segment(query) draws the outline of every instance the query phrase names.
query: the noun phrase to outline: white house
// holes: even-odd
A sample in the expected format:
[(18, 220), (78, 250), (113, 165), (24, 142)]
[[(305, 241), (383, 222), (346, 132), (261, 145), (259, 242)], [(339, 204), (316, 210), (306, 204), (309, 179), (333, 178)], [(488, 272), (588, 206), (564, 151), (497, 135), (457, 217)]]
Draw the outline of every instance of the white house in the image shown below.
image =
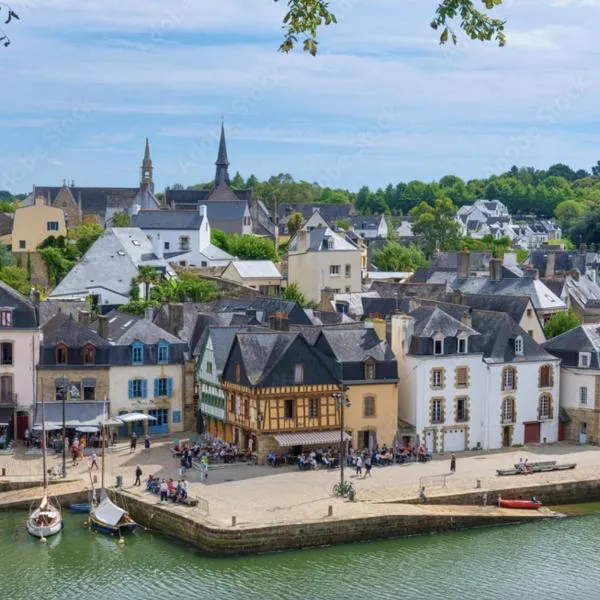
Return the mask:
[(597, 323), (582, 325), (553, 338), (544, 344), (544, 349), (561, 359), (560, 396), (560, 404), (565, 413), (563, 439), (578, 443), (600, 443), (600, 437), (600, 375), (600, 336)]
[(283, 277), (273, 262), (268, 260), (238, 260), (231, 261), (221, 275), (221, 278), (247, 286), (257, 290), (263, 295), (278, 295), (281, 291), (284, 280)]
[(234, 257), (217, 247), (211, 244), (211, 229), (207, 214), (207, 209), (206, 205), (200, 205), (196, 211), (184, 210), (157, 210), (138, 211), (132, 218), (132, 225), (138, 227), (143, 230), (151, 241), (154, 253), (158, 258), (177, 263), (183, 266), (213, 267), (226, 266)]
[(359, 215), (350, 217), (352, 229), (356, 234), (366, 240), (377, 238), (387, 238), (388, 234), (388, 226), (384, 215)]
[(558, 439), (558, 419), (559, 361), (540, 346), (507, 315), (441, 303), (420, 307), (406, 315), (392, 315), (391, 332), (392, 348), (398, 360), (400, 387), (399, 418), (415, 426), (417, 442), (425, 445), (430, 452), (446, 452), (477, 448), (492, 449), (527, 443), (554, 442)]

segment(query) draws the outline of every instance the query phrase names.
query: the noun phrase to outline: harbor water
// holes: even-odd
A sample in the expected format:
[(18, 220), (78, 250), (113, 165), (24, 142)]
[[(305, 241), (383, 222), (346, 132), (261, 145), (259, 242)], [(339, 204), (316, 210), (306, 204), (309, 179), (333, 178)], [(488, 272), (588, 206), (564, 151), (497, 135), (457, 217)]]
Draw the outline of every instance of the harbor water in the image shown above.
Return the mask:
[(597, 541), (600, 537), (600, 513), (520, 525), (464, 531), (402, 539), (248, 557), (215, 559), (206, 557), (186, 546), (149, 531), (139, 531), (120, 546), (115, 539), (92, 533), (84, 527), (85, 515), (65, 515), (65, 529), (45, 544), (27, 535), (24, 527), (26, 512), (0, 513), (0, 596), (5, 600), (66, 600), (77, 597), (107, 600), (206, 598), (214, 599), (253, 598), (265, 600), (352, 599), (403, 600), (513, 600), (519, 598), (597, 600), (600, 596), (600, 563), (597, 552)]

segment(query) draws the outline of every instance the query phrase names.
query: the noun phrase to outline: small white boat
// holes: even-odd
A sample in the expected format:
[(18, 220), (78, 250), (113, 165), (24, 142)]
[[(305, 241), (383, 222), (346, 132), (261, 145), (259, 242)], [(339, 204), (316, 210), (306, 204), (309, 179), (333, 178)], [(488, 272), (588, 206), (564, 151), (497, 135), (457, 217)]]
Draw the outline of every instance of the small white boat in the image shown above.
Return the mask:
[(29, 516), (26, 523), (26, 527), (29, 533), (34, 536), (40, 538), (45, 538), (59, 533), (63, 527), (63, 523), (60, 508), (54, 504), (45, 494), (39, 506), (32, 511)]

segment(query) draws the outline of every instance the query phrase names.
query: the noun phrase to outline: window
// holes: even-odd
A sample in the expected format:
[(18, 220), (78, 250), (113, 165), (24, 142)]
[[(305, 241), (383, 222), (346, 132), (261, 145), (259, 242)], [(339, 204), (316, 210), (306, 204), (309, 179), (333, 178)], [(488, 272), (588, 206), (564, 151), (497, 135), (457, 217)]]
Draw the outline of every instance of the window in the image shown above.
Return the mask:
[(68, 386), (68, 399), (73, 400), (81, 400), (81, 382), (75, 382), (69, 381)]
[(5, 365), (13, 365), (13, 346), (11, 342), (3, 342), (0, 346), (0, 364)]
[(67, 364), (67, 347), (63, 344), (58, 344), (55, 349), (56, 364)]
[(533, 337), (534, 332), (532, 331), (534, 330), (528, 330), (528, 332), (527, 332), (530, 337)]
[(331, 276), (339, 276), (340, 272), (340, 265), (330, 265), (330, 269), (329, 271)]
[(458, 339), (458, 353), (463, 354), (467, 353), (467, 338), (462, 337)]
[(443, 412), (443, 399), (433, 399), (431, 405), (431, 423), (443, 423), (444, 419)]
[(241, 378), (241, 369), (240, 364), (241, 363), (237, 362), (234, 365), (234, 379), (236, 383), (239, 383)]
[(456, 387), (468, 387), (468, 378), (469, 372), (468, 367), (457, 367), (455, 375), (456, 375)]
[(13, 394), (13, 379), (12, 375), (4, 375), (0, 377), (0, 402), (7, 404), (13, 404), (16, 399)]
[(521, 336), (517, 336), (519, 337), (515, 338), (515, 343), (514, 347), (515, 353), (518, 356), (522, 356), (523, 352), (523, 339)]
[(88, 382), (84, 381), (83, 384), (83, 400), (95, 400), (95, 383)]
[(510, 397), (503, 400), (502, 409), (502, 423), (510, 423), (514, 422), (514, 399)]
[(19, 243), (19, 249), (25, 249), (26, 247), (26, 241), (24, 240), (20, 240)]
[(368, 418), (376, 416), (376, 400), (374, 396), (366, 396), (363, 400), (363, 417)]
[(96, 350), (94, 346), (90, 344), (86, 344), (83, 348), (83, 361), (84, 365), (95, 364), (95, 352)]
[(183, 251), (189, 251), (190, 249), (190, 240), (189, 236), (180, 236), (179, 239), (179, 244), (180, 248), (179, 249)]
[(294, 383), (297, 384), (302, 384), (304, 379), (304, 372), (303, 365), (301, 364), (296, 364), (294, 368)]
[(332, 250), (334, 249), (334, 242), (333, 238), (328, 238), (327, 241), (327, 249)]
[(51, 221), (47, 222), (47, 230), (50, 231), (58, 231), (59, 227), (59, 223), (55, 221)]
[(468, 398), (464, 397), (456, 398), (456, 422), (464, 422), (468, 421)]
[(309, 400), (308, 413), (309, 418), (319, 418), (319, 399), (315, 398)]
[(345, 291), (346, 293), (350, 293), (351, 291), (351, 286), (345, 286)]
[(294, 400), (290, 399), (286, 400), (284, 400), (284, 418), (287, 419), (293, 419), (294, 417)]
[(132, 365), (142, 365), (144, 362), (144, 349), (143, 344), (138, 342), (133, 344), (131, 348), (132, 356)]
[(527, 317), (531, 317), (533, 313), (533, 310), (530, 308), (529, 307), (526, 311)]
[(539, 371), (539, 388), (546, 387), (553, 387), (553, 370), (551, 365), (543, 365)]
[(144, 379), (133, 379), (129, 381), (129, 399), (140, 398), (147, 398), (147, 381)]
[(542, 394), (539, 399), (538, 410), (538, 416), (539, 420), (546, 420), (552, 418), (552, 398), (550, 394)]
[(164, 242), (164, 250), (170, 250), (170, 242)]
[(580, 352), (579, 355), (579, 367), (587, 368), (590, 367), (591, 361), (591, 353), (587, 352)]
[(212, 374), (213, 372), (213, 366), (212, 362), (208, 361), (206, 364), (206, 370), (207, 374)]
[(172, 413), (172, 423), (175, 424), (181, 423), (181, 411), (177, 410), (173, 410)]
[(172, 378), (156, 378), (154, 381), (154, 396), (157, 397), (163, 396), (170, 397), (172, 396)]
[(159, 364), (164, 364), (169, 362), (169, 346), (167, 342), (161, 341), (158, 345), (157, 359)]
[(443, 339), (435, 339), (434, 342), (434, 355), (442, 355), (443, 353)]
[(58, 401), (67, 400), (68, 382), (65, 378), (55, 379), (55, 399)]
[(443, 369), (432, 369), (432, 387), (435, 389), (442, 389), (444, 384), (444, 376)]
[(345, 276), (346, 278), (350, 278), (351, 276), (351, 266), (350, 264), (346, 264), (345, 267)]
[(12, 327), (13, 322), (12, 321), (12, 311), (8, 309), (4, 309), (0, 311), (0, 325), (3, 327)]
[(515, 373), (515, 369), (511, 367), (507, 367), (503, 369), (502, 376), (502, 391), (511, 391), (516, 389)]
[(587, 405), (587, 396), (588, 391), (587, 387), (580, 387), (579, 390), (579, 394), (580, 404), (585, 405)]
[(376, 366), (374, 362), (372, 361), (367, 361), (365, 364), (365, 379), (370, 380), (375, 379), (376, 370)]

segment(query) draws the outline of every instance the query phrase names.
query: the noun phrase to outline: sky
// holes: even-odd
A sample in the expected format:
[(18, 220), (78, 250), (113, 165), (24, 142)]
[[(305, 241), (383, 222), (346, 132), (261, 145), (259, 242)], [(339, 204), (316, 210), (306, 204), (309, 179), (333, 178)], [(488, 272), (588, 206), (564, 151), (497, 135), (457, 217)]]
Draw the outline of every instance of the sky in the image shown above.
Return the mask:
[(10, 48), (0, 48), (0, 188), (23, 194), (36, 185), (60, 185), (64, 179), (81, 186), (137, 186), (146, 135), (150, 141), (157, 191), (176, 182), (187, 186), (213, 178), (221, 117), (225, 120), (231, 176), (238, 170), (246, 179), (251, 173), (261, 179), (287, 171), (296, 179), (355, 190), (364, 184), (374, 187), (416, 179), (431, 181), (450, 173), (469, 179), (506, 171), (512, 164), (545, 168), (557, 161), (588, 170), (600, 157), (600, 46), (594, 37), (600, 20), (600, 0), (506, 0), (496, 14), (507, 21), (507, 47), (459, 38), (459, 46), (439, 46), (437, 34), (428, 27), (436, 8), (436, 0), (330, 0), (339, 24), (321, 31), (318, 57), (299, 51), (286, 55), (278, 53), (286, 2), (269, 0), (34, 0), (11, 3), (22, 19), (3, 27), (13, 40)]

